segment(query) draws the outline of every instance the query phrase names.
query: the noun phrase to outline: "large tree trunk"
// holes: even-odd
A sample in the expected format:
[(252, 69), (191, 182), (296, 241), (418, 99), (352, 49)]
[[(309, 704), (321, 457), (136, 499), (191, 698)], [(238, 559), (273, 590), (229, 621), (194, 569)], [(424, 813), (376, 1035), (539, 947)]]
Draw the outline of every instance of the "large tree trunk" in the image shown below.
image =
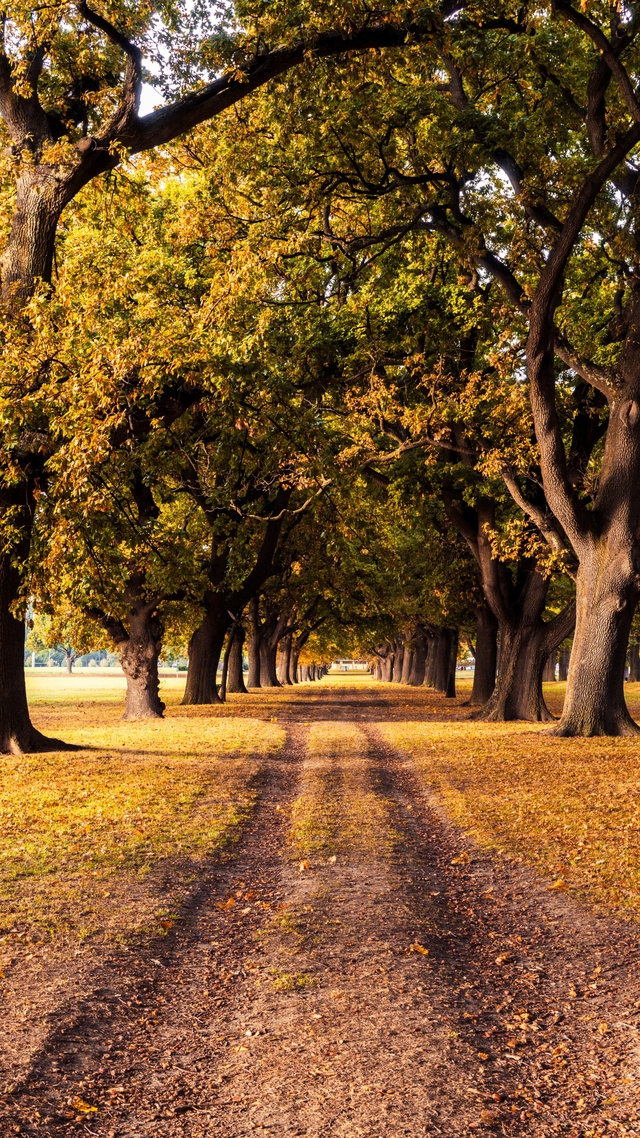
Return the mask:
[(543, 629), (520, 624), (514, 627), (502, 627), (500, 631), (500, 666), (493, 694), (476, 717), (491, 721), (508, 721), (521, 719), (536, 722), (545, 722), (554, 720), (544, 701), (542, 687), (542, 675), (548, 653)]
[(593, 554), (584, 556), (577, 575), (576, 622), (563, 714), (553, 733), (562, 736), (588, 736), (605, 735), (632, 736), (640, 734), (640, 728), (632, 719), (625, 704), (624, 679), (628, 639), (638, 596), (638, 589), (631, 556), (612, 558), (609, 551), (596, 546)]
[(231, 622), (224, 600), (218, 603), (218, 598), (213, 599), (204, 597), (207, 610), (201, 623), (192, 635), (189, 645), (189, 664), (185, 691), (182, 703), (186, 705), (214, 704), (220, 702), (217, 683), (217, 671), (226, 634)]
[(413, 645), (406, 644), (404, 650), (404, 654), (402, 668), (401, 682), (404, 684), (409, 684), (411, 673), (413, 669), (413, 663), (415, 651)]
[[(451, 661), (453, 640), (455, 634), (455, 647), (457, 651), (457, 633), (450, 629), (437, 629), (435, 651), (433, 660), (432, 681), (430, 685), (438, 692), (448, 695), (451, 684)], [(454, 672), (454, 685), (455, 683), (455, 670)]]
[(497, 644), (498, 622), (487, 605), (479, 605), (477, 609), (477, 624), (475, 654), (475, 663), (473, 685), (469, 704), (473, 706), (483, 706), (491, 697), (495, 687), (497, 663)]
[(282, 686), (287, 686), (291, 684), (290, 670), (292, 649), (292, 634), (287, 634), (280, 643), (279, 652), (279, 658), (277, 666), (277, 673), (279, 681)]
[(409, 685), (414, 686), (420, 686), (424, 683), (425, 675), (427, 648), (427, 640), (426, 635), (422, 629), (419, 629), (414, 636), (413, 653), (411, 670), (408, 681)]
[(571, 632), (575, 618), (575, 606), (571, 604), (551, 621), (543, 622), (539, 613), (546, 597), (546, 582), (536, 574), (530, 584), (529, 605), (525, 607), (531, 620), (526, 618), (526, 612), (515, 624), (500, 627), (500, 657), (498, 675), (493, 695), (475, 717), (490, 721), (508, 721), (522, 719), (534, 722), (549, 722), (554, 720), (544, 701), (542, 689), (543, 671), (548, 657)]
[(390, 650), (382, 659), (381, 665), (382, 675), (383, 682), (391, 682), (393, 673), (394, 655)]
[(124, 719), (142, 719), (161, 718), (166, 705), (160, 700), (159, 691), (158, 663), (162, 640), (162, 626), (158, 615), (147, 605), (128, 605), (129, 639), (118, 645), (121, 664), (127, 683)]
[(259, 688), (261, 684), (260, 649), (260, 643), (262, 637), (259, 616), (259, 599), (255, 597), (250, 601), (248, 613), (248, 636), (247, 641), (248, 663), (248, 673), (247, 684), (248, 688)]
[(0, 514), (11, 513), (13, 523), (20, 527), (19, 541), (7, 552), (0, 554), (0, 753), (22, 753), (68, 749), (75, 749), (55, 739), (47, 739), (31, 725), (27, 701), (24, 662), (25, 630), (24, 622), (13, 615), (11, 609), (20, 593), (22, 571), (28, 557), (31, 533), (31, 520), (34, 506), (30, 488), (25, 483), (5, 488), (0, 494)]
[(229, 655), (226, 689), (227, 693), (248, 693), (244, 682), (243, 663), (243, 646), (245, 638), (245, 631), (241, 623), (237, 623), (233, 632)]
[(259, 648), (260, 664), (260, 687), (280, 687), (276, 669), (276, 647), (271, 645), (264, 635), (261, 639)]
[(401, 640), (397, 640), (394, 655), (392, 673), (391, 677), (392, 682), (399, 683), (402, 681), (402, 673), (405, 648)]

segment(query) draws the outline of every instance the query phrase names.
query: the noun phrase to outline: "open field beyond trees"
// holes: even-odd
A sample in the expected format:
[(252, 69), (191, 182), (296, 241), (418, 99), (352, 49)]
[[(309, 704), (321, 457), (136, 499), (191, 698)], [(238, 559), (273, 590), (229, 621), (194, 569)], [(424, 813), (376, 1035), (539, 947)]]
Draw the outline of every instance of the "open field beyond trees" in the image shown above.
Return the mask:
[[(630, 739), (568, 740), (549, 736), (541, 725), (470, 723), (463, 680), (457, 700), (356, 676), (328, 676), (318, 683), (233, 697), (215, 709), (179, 706), (183, 680), (165, 681), (166, 720), (134, 725), (121, 722), (123, 683), (106, 676), (32, 677), (30, 694), (37, 726), (83, 745), (76, 753), (1, 757), (2, 912), (0, 939), (4, 1017), (0, 1130), (43, 1135), (238, 1135), (252, 1132), (386, 1136), (405, 1134), (603, 1135), (640, 1133), (636, 1023), (640, 1012), (637, 935), (640, 910), (638, 774)], [(548, 685), (548, 702), (559, 711), (562, 685)], [(634, 685), (626, 693), (633, 709), (640, 693)]]

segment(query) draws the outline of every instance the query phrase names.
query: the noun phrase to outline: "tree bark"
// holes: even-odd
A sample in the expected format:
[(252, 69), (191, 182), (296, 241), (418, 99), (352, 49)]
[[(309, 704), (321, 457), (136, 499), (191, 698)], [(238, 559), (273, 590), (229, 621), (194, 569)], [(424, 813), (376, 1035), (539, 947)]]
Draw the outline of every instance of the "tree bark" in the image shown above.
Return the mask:
[(276, 647), (271, 645), (267, 637), (263, 635), (259, 646), (261, 687), (280, 687), (276, 669)]
[(628, 639), (637, 601), (638, 590), (632, 557), (623, 555), (612, 559), (610, 551), (596, 549), (595, 556), (583, 555), (577, 577), (576, 622), (565, 700), (561, 718), (553, 733), (561, 736), (588, 736), (605, 735), (634, 736), (640, 734), (640, 729), (630, 716), (624, 699), (624, 677)]
[(230, 693), (248, 693), (244, 682), (243, 663), (243, 646), (245, 638), (245, 630), (239, 621), (234, 630), (229, 655), (226, 691)]
[(0, 753), (24, 753), (46, 751), (73, 750), (77, 749), (58, 740), (46, 738), (31, 725), (27, 701), (24, 662), (25, 630), (24, 622), (14, 617), (11, 610), (20, 593), (22, 571), (28, 557), (34, 504), (31, 489), (27, 483), (4, 487), (0, 492), (0, 513), (11, 512), (14, 521), (20, 528), (18, 542), (0, 556)]
[(544, 702), (542, 687), (543, 669), (550, 654), (571, 632), (574, 622), (574, 605), (570, 605), (551, 621), (543, 622), (541, 616), (548, 584), (535, 573), (528, 597), (528, 604), (518, 620), (510, 625), (500, 625), (500, 661), (495, 689), (490, 699), (474, 717), (488, 721), (508, 721), (520, 719), (536, 722), (550, 722), (555, 720)]
[(128, 615), (129, 635), (127, 641), (118, 645), (121, 664), (127, 683), (124, 719), (149, 719), (162, 717), (165, 707), (159, 696), (158, 662), (162, 644), (162, 625), (157, 613), (148, 605), (130, 605)]
[(450, 630), (450, 644), (449, 665), (447, 681), (447, 686), (445, 692), (446, 698), (456, 698), (456, 670), (459, 639), (459, 630), (456, 628)]
[(262, 634), (259, 616), (259, 601), (257, 597), (253, 597), (249, 603), (248, 614), (248, 635), (247, 639), (248, 669), (247, 688), (257, 688), (261, 686), (260, 663), (260, 643)]
[(217, 671), (226, 634), (232, 622), (232, 618), (226, 610), (223, 599), (212, 593), (207, 593), (204, 598), (205, 614), (201, 623), (192, 636), (189, 643), (189, 662), (185, 692), (182, 701), (183, 705), (198, 705), (219, 703), (217, 680)]
[(402, 681), (402, 673), (405, 647), (401, 640), (396, 640), (391, 678), (392, 682), (399, 683)]
[(283, 637), (279, 647), (279, 657), (277, 667), (277, 675), (281, 686), (289, 686), (292, 682), (290, 675), (290, 671), (292, 650), (292, 634), (290, 633)]
[(495, 688), (497, 664), (497, 644), (498, 622), (488, 606), (483, 604), (477, 607), (477, 621), (474, 676), (471, 696), (469, 702), (470, 706), (483, 706), (491, 697)]
[(426, 635), (422, 629), (418, 629), (414, 637), (413, 654), (411, 670), (408, 681), (409, 685), (414, 686), (420, 686), (424, 684), (425, 676), (427, 649), (427, 640)]
[(404, 684), (409, 684), (410, 676), (413, 669), (413, 664), (415, 652), (413, 644), (405, 644), (402, 668), (401, 682)]

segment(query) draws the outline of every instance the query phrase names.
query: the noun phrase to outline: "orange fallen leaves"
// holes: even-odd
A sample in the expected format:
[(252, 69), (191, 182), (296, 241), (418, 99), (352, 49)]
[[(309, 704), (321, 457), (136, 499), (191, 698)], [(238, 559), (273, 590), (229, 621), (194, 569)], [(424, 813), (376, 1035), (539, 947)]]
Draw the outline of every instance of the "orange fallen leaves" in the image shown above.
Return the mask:
[(89, 1104), (80, 1097), (77, 1096), (69, 1101), (69, 1106), (74, 1110), (80, 1113), (91, 1113), (98, 1112), (98, 1107)]

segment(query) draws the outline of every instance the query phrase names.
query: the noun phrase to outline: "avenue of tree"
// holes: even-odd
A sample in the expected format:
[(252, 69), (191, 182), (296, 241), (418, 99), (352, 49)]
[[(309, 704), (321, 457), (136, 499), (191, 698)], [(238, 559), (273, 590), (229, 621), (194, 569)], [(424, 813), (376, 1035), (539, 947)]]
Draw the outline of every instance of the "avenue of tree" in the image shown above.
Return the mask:
[(335, 654), (365, 656), (378, 679), (431, 687), (453, 697), (457, 658), (474, 656), (473, 715), (491, 720), (552, 721), (541, 686), (558, 665), (568, 685), (562, 717), (549, 728), (562, 735), (638, 734), (624, 701), (624, 677), (639, 678), (636, 611), (640, 579), (640, 18), (635, 5), (612, 2), (369, 4), (102, 2), (4, 7), (0, 50), (2, 351), (0, 369), (0, 752), (60, 749), (30, 724), (24, 677), (25, 619), (35, 613), (48, 646), (61, 646), (70, 668), (77, 653), (105, 646), (118, 653), (127, 679), (127, 717), (162, 716), (157, 661), (170, 649), (189, 655), (184, 703), (214, 704), (233, 692), (315, 678)]

